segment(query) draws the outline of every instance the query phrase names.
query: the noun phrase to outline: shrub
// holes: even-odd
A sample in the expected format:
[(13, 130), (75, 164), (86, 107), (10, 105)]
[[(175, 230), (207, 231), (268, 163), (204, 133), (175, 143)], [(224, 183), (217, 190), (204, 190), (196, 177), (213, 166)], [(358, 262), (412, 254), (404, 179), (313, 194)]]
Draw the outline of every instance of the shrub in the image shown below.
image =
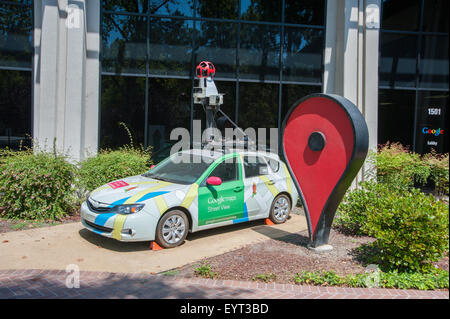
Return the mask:
[(65, 156), (56, 152), (48, 153), (27, 149), (27, 150), (16, 152), (5, 150), (1, 151), (0, 158), (0, 204), (3, 208), (1, 215), (8, 218), (19, 219), (56, 220), (60, 219), (70, 213), (74, 212), (77, 206), (77, 201), (74, 188), (76, 176), (76, 167), (68, 162)]
[(397, 192), (385, 194), (380, 206), (369, 206), (367, 210), (367, 221), (362, 227), (368, 234), (375, 237), (376, 241), (370, 244), (376, 252), (372, 262), (387, 270), (396, 269), (400, 271), (426, 271), (432, 267), (431, 263), (440, 259), (448, 248), (449, 237), (448, 233), (449, 221), (448, 206), (437, 200), (431, 195), (425, 195), (415, 188), (399, 197)]
[(437, 154), (432, 149), (432, 152), (427, 154), (423, 157), (424, 162), (429, 166), (431, 171), (430, 176), (431, 180), (435, 183), (435, 192), (437, 195), (448, 194), (449, 192), (449, 153), (443, 155)]
[(342, 232), (352, 235), (369, 235), (369, 234), (365, 226), (366, 224), (368, 211), (378, 210), (383, 204), (384, 199), (390, 192), (402, 192), (385, 184), (380, 184), (373, 181), (359, 183), (359, 188), (347, 192), (343, 200), (339, 206), (334, 223), (335, 227)]
[(388, 143), (380, 148), (376, 156), (377, 178), (378, 182), (399, 188), (408, 189), (414, 186), (415, 183), (425, 185), (431, 172), (431, 168), (421, 158), (419, 154), (410, 152), (399, 143)]
[(100, 186), (113, 180), (129, 176), (141, 174), (147, 171), (151, 165), (150, 154), (148, 151), (131, 147), (123, 147), (117, 150), (102, 150), (96, 156), (88, 158), (81, 163), (79, 173), (81, 186), (86, 190), (91, 191)]

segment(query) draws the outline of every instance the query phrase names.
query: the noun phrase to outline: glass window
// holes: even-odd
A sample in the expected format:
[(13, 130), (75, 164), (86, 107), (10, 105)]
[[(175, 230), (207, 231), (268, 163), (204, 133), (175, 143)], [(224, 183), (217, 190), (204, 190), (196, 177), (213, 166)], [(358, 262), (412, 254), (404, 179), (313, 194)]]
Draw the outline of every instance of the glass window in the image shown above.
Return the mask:
[(199, 31), (196, 43), (198, 47), (196, 51), (196, 60), (195, 67), (202, 61), (212, 61), (216, 69), (216, 77), (223, 78), (236, 78), (236, 57), (237, 35), (237, 24), (233, 23), (202, 22), (198, 22), (197, 26)]
[(241, 24), (241, 31), (240, 56), (239, 58), (240, 62), (239, 71), (241, 79), (253, 79), (262, 81), (267, 80), (279, 80), (279, 75), (280, 71), (279, 67), (280, 55), (280, 27), (275, 26), (248, 24)]
[(322, 73), (322, 65), (323, 43), (324, 39), (322, 30), (298, 28), (286, 27), (285, 30), (283, 65), (283, 80), (288, 81), (310, 82), (321, 83)]
[(150, 45), (149, 70), (150, 74), (165, 75), (177, 75), (188, 76), (193, 70), (191, 71), (192, 43), (193, 22), (188, 20), (174, 19), (167, 19), (153, 18), (150, 24)]
[(423, 91), (418, 93), (418, 117), (416, 131), (416, 147), (415, 151), (421, 154), (428, 153), (433, 149), (440, 153), (446, 153), (449, 151), (448, 142), (448, 126), (446, 121), (448, 113), (449, 93), (447, 92), (441, 92)]
[(384, 144), (387, 142), (400, 142), (402, 145), (407, 146), (412, 150), (413, 143), (414, 125), (415, 92), (416, 91), (384, 90), (379, 89), (379, 96), (378, 119), (378, 144)]
[(285, 23), (299, 24), (324, 25), (324, 11), (325, 5), (324, 1), (318, 0), (285, 0)]
[(186, 16), (190, 17), (193, 16), (194, 0), (150, 0), (150, 14), (164, 15), (179, 16)]
[(30, 146), (30, 141), (27, 137), (31, 137), (31, 120), (32, 104), (31, 97), (32, 93), (31, 76), (31, 72), (25, 71), (18, 71), (0, 70), (0, 147), (8, 147), (17, 150), (20, 145), (26, 146)]
[(264, 157), (267, 162), (272, 170), (272, 171), (276, 173), (276, 171), (277, 173), (280, 167), (280, 163), (276, 160), (268, 157)]
[(231, 160), (226, 160), (221, 163), (213, 170), (209, 176), (211, 177), (212, 176), (221, 178), (222, 182), (222, 183), (232, 181), (238, 180), (239, 177), (238, 172), (238, 162), (236, 157)]
[[(238, 126), (244, 129), (249, 128), (254, 128), (257, 133), (257, 128), (274, 128), (278, 127), (278, 98), (279, 84), (248, 83), (239, 83), (239, 111)], [(267, 129), (266, 137), (269, 142), (269, 132)]]
[(449, 45), (447, 36), (424, 36), (420, 63), (419, 86), (429, 88), (449, 88), (449, 54), (448, 56)]
[(125, 0), (113, 0), (115, 1), (107, 0), (102, 0), (102, 6), (103, 10), (114, 11), (120, 11), (136, 13), (146, 13), (147, 11), (148, 1), (146, 0), (137, 0), (133, 1)]
[(264, 0), (241, 0), (241, 19), (244, 20), (264, 21), (275, 22), (281, 22), (282, 1)]
[(417, 43), (418, 37), (408, 35), (385, 33), (380, 33), (380, 49), (379, 72), (379, 82), (380, 86), (413, 87), (415, 86), (416, 76), (416, 67)]
[(306, 96), (315, 93), (321, 93), (322, 89), (321, 86), (309, 86), (303, 85), (287, 84), (283, 84), (282, 88), (282, 92), (283, 92), (282, 96), (281, 125), (287, 113), (290, 108), (293, 107), (296, 102)]
[(100, 148), (112, 148), (131, 143), (126, 129), (119, 122), (123, 122), (131, 132), (134, 145), (144, 144), (145, 94), (145, 78), (137, 77), (111, 76), (102, 75), (102, 79), (101, 88), (102, 92), (101, 99), (101, 113), (100, 136)]
[(258, 156), (244, 156), (243, 159), (243, 163), (245, 175), (246, 178), (249, 178), (269, 174), (267, 163), (260, 157)]
[(197, 16), (207, 18), (230, 19), (238, 19), (238, 6), (239, 0), (198, 0), (197, 5)]
[(177, 79), (149, 78), (149, 93), (148, 97), (149, 101), (148, 124), (148, 144), (153, 147), (153, 151), (157, 152), (164, 149), (170, 151), (171, 145), (178, 141), (170, 141), (170, 134), (173, 129), (180, 127), (190, 130), (190, 114), (191, 92), (191, 80)]
[(197, 155), (182, 153), (178, 153), (161, 162), (142, 176), (182, 184), (191, 184), (197, 181), (210, 165), (202, 157)]
[(0, 66), (32, 68), (32, 58), (33, 50), (32, 43), (33, 23), (31, 6), (11, 5), (0, 4)]
[(102, 70), (107, 72), (139, 74), (145, 74), (146, 70), (146, 17), (142, 16), (112, 15), (104, 13), (102, 21)]
[(421, 0), (397, 1), (399, 0), (383, 0), (382, 15), (382, 28), (390, 30), (397, 30), (418, 31), (419, 27), (420, 9), (420, 4)]
[(448, 21), (449, 15), (449, 0), (424, 0), (423, 19), (423, 31), (428, 32), (449, 32), (449, 25)]

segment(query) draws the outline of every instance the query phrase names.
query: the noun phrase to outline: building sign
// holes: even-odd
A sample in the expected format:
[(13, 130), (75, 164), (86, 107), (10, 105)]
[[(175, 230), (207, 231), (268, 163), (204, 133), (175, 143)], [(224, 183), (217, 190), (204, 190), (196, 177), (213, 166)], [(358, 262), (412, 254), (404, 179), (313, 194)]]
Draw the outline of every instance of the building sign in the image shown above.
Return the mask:
[(441, 154), (444, 150), (444, 144), (447, 139), (447, 128), (444, 114), (446, 109), (439, 105), (423, 105), (425, 106), (418, 109), (418, 122), (416, 132), (416, 151), (421, 154), (428, 153), (433, 149)]

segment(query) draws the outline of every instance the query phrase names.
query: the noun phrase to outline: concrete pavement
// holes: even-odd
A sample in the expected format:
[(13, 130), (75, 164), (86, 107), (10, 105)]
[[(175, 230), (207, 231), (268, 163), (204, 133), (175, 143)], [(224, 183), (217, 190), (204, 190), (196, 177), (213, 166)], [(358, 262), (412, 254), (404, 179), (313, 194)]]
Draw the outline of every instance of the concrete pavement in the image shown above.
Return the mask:
[(245, 245), (266, 240), (270, 237), (277, 238), (308, 229), (304, 215), (291, 214), (291, 219), (282, 225), (267, 226), (261, 221), (238, 224), (189, 234), (185, 244), (177, 248), (154, 251), (149, 250), (149, 242), (133, 243), (124, 243), (89, 232), (79, 222), (0, 234), (0, 270), (13, 269), (66, 269), (67, 264), (77, 264), (81, 271), (119, 272), (130, 273), (156, 273), (168, 270), (237, 249)]

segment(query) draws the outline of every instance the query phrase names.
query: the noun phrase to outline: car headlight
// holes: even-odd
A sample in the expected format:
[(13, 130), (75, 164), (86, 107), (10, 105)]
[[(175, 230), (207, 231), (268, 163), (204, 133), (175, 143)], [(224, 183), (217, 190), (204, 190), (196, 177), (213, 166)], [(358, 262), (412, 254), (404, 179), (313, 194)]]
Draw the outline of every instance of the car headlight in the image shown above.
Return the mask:
[(117, 205), (112, 208), (111, 212), (119, 214), (132, 214), (138, 212), (144, 208), (145, 204), (126, 204), (124, 205)]

